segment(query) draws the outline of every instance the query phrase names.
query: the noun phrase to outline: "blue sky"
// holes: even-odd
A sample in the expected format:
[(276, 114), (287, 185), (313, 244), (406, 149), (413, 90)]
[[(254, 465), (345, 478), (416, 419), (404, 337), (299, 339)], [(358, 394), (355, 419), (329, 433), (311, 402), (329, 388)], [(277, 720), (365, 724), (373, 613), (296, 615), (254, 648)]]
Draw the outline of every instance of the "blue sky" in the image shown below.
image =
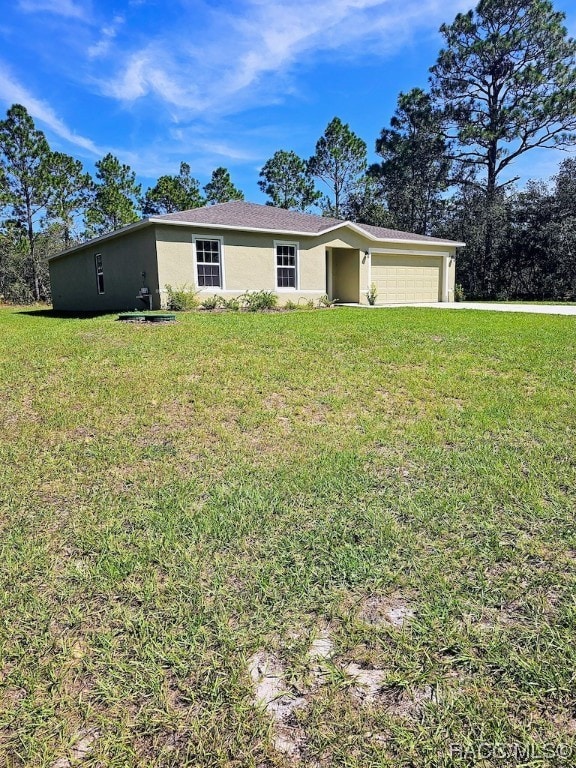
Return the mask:
[[(438, 27), (472, 5), (468, 0), (297, 0), (214, 0), (210, 3), (193, 0), (4, 0), (0, 23), (0, 104), (2, 111), (16, 101), (25, 105), (54, 148), (76, 156), (91, 172), (95, 161), (110, 151), (134, 169), (145, 188), (163, 173), (177, 173), (181, 159), (187, 161), (203, 186), (214, 168), (223, 164), (249, 200), (264, 201), (257, 184), (260, 167), (278, 149), (290, 149), (307, 158), (328, 123), (336, 114), (367, 142), (371, 155), (381, 128), (388, 125), (399, 91), (425, 85), (441, 43)], [(512, 169), (524, 179), (551, 176), (564, 154), (536, 150)], [(576, 0), (559, 0), (554, 5), (565, 12), (570, 33), (576, 34)]]

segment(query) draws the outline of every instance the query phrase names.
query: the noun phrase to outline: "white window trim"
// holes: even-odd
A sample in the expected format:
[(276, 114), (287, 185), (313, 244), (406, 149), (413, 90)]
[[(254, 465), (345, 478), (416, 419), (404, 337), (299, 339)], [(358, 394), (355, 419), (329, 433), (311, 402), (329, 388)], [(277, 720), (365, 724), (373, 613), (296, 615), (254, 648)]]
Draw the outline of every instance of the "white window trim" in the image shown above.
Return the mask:
[[(299, 242), (295, 241), (273, 240), (274, 250), (274, 276), (275, 292), (280, 293), (286, 292), (287, 293), (293, 293), (300, 290), (300, 255)], [(291, 246), (295, 248), (296, 256), (296, 265), (295, 288), (287, 288), (285, 287), (281, 288), (278, 286), (277, 267), (277, 246)]]
[[(97, 292), (98, 295), (105, 295), (105, 285), (103, 264), (102, 253), (97, 251), (94, 255), (94, 262), (96, 282)], [(102, 283), (104, 287), (102, 291), (100, 289), (100, 285), (98, 269), (98, 256), (101, 264)]]
[[(217, 293), (226, 291), (225, 258), (224, 257), (224, 237), (211, 234), (198, 234), (192, 236), (193, 256), (194, 282), (195, 288), (200, 291), (208, 291)], [(204, 240), (219, 241), (220, 257), (220, 268), (221, 286), (200, 286), (198, 280), (198, 264), (196, 246), (196, 240)]]

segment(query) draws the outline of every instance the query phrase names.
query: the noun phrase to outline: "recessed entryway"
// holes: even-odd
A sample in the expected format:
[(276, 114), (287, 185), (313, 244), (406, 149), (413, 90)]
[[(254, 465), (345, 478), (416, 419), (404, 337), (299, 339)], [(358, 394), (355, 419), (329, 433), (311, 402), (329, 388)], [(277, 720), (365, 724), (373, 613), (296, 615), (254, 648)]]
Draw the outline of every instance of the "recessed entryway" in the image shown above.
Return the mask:
[(359, 303), (360, 299), (360, 253), (358, 249), (337, 248), (333, 248), (331, 257), (332, 271), (332, 279), (331, 283), (332, 293), (331, 298), (339, 302)]

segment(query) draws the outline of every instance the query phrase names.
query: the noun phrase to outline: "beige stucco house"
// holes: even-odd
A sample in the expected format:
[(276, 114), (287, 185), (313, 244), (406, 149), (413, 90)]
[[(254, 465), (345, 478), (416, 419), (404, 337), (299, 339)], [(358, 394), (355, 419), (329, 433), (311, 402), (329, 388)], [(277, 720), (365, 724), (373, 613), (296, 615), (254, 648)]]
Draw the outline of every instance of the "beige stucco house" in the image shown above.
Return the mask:
[(277, 292), (280, 302), (316, 299), (326, 294), (338, 302), (367, 304), (366, 293), (372, 283), (377, 287), (377, 303), (454, 301), (455, 253), (461, 243), (244, 202), (235, 201), (172, 214), (154, 216), (61, 253), (50, 259), (49, 265), (54, 309), (62, 311), (109, 311), (167, 307), (167, 285), (177, 288), (187, 286), (206, 296), (222, 293), (226, 298), (261, 289)]

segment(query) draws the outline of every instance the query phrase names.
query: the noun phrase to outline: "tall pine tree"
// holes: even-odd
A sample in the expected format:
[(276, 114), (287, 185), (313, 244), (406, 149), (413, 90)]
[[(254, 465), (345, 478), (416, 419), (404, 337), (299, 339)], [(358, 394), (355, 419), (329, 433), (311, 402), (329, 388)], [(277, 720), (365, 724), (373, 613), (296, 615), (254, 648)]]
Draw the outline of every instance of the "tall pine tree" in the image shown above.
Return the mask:
[(321, 195), (315, 188), (313, 180), (308, 172), (306, 162), (292, 151), (279, 150), (265, 163), (260, 172), (259, 188), (271, 199), (267, 204), (286, 209), (294, 209), (300, 211), (304, 211), (318, 200)]
[(358, 191), (366, 171), (367, 159), (366, 160), (367, 148), (365, 142), (352, 132), (348, 124), (345, 124), (336, 116), (327, 126), (323, 135), (317, 142), (314, 155), (308, 160), (308, 171), (311, 176), (316, 177), (323, 181), (331, 192), (324, 196), (322, 206), (325, 214), (340, 218), (345, 208), (348, 197)]
[(493, 295), (497, 281), (494, 243), (496, 233), (493, 213), (499, 206), (499, 190), (511, 180), (505, 178), (516, 159), (537, 147), (568, 147), (576, 141), (576, 42), (567, 35), (563, 13), (555, 10), (550, 0), (481, 0), (475, 10), (458, 14), (452, 24), (445, 24), (440, 28), (446, 44), (431, 71), (432, 92), (439, 103), (451, 128), (447, 135), (455, 141), (457, 159), (466, 167), (479, 172), (484, 195), (485, 226), (482, 247), (475, 256), (477, 272), (474, 280), (483, 296)]
[(236, 187), (231, 180), (229, 171), (223, 167), (219, 167), (213, 171), (210, 181), (203, 188), (205, 195), (206, 203), (210, 205), (238, 200), (244, 200), (244, 193)]
[(165, 175), (160, 177), (155, 185), (147, 190), (142, 205), (144, 216), (183, 211), (202, 206), (204, 202), (199, 189), (199, 182), (192, 176), (189, 164), (181, 162), (178, 176)]
[(92, 200), (86, 212), (85, 224), (87, 237), (96, 237), (138, 221), (137, 202), (141, 192), (141, 186), (137, 184), (135, 174), (128, 165), (122, 163), (109, 152), (105, 157), (96, 163), (96, 181), (94, 188)]
[(22, 105), (15, 104), (8, 110), (6, 119), (0, 122), (0, 205), (7, 213), (9, 218), (24, 232), (27, 246), (27, 254), (23, 264), (24, 273), (23, 280), (29, 285), (33, 299), (37, 301), (49, 294), (49, 288), (46, 272), (42, 268), (36, 249), (37, 237), (37, 223), (46, 212), (52, 192), (52, 184), (50, 172), (50, 160), (51, 152), (47, 141), (42, 131), (36, 129), (33, 119)]
[(420, 89), (416, 88), (405, 94), (401, 93), (398, 98), (398, 106), (388, 129), (383, 129), (376, 143), (376, 152), (383, 158), (383, 162), (371, 166), (370, 175), (378, 181), (381, 193), (385, 198), (390, 215), (395, 227), (401, 230), (429, 235), (439, 217), (439, 210), (442, 205), (442, 195), (448, 187), (451, 162), (447, 155), (447, 143), (442, 134), (443, 118), (441, 112), (434, 108), (430, 95)]

